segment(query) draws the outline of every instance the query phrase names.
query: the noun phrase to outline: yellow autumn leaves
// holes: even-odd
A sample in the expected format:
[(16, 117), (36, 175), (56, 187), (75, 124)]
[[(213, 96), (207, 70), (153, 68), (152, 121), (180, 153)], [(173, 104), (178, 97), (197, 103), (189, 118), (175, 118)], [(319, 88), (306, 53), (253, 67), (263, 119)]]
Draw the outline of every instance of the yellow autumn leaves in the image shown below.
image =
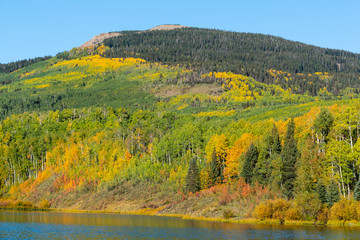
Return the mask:
[(138, 66), (142, 64), (146, 63), (146, 61), (142, 59), (138, 58), (104, 58), (98, 55), (94, 55), (76, 59), (68, 60), (61, 61), (53, 65), (49, 68), (45, 70), (46, 75), (44, 76), (36, 77), (36, 72), (32, 71), (21, 75), (20, 78), (24, 78), (26, 77), (33, 76), (35, 77), (25, 80), (25, 85), (35, 88), (46, 88), (50, 86), (55, 82), (63, 82), (76, 81), (92, 77), (96, 75), (102, 74), (106, 72), (113, 71), (119, 69), (123, 67), (129, 67)]

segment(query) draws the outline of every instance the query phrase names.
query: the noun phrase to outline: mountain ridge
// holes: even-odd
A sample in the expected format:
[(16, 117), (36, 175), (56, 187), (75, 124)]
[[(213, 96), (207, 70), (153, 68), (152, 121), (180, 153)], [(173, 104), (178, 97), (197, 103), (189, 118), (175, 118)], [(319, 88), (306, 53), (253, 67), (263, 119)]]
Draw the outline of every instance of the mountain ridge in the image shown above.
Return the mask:
[[(119, 36), (122, 34), (118, 32), (110, 32), (108, 33), (103, 33), (96, 35), (92, 38), (81, 45), (78, 47), (81, 49), (92, 47), (102, 43), (104, 40), (113, 37)], [(188, 28), (188, 27), (176, 24), (164, 24), (160, 25), (144, 31), (154, 31), (167, 30), (171, 30), (183, 28)], [(143, 31), (138, 31), (141, 32)]]

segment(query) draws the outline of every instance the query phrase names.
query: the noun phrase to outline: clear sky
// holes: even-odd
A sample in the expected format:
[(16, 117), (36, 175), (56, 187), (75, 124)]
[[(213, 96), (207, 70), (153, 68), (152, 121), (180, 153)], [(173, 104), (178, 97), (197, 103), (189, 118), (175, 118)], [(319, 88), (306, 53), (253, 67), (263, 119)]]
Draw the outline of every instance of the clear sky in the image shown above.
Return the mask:
[(0, 0), (0, 63), (5, 63), (22, 59), (48, 55), (53, 55), (80, 45), (94, 36), (104, 32), (126, 30), (145, 30), (161, 24), (178, 24), (195, 27), (211, 28), (241, 32), (261, 33), (274, 35), (289, 39), (323, 47), (348, 50), (353, 52), (360, 53), (360, 0), (226, 0), (216, 1), (190, 0), (173, 1), (157, 0), (125, 0), (103, 0), (99, 1), (91, 0), (61, 0), (56, 1), (42, 0)]

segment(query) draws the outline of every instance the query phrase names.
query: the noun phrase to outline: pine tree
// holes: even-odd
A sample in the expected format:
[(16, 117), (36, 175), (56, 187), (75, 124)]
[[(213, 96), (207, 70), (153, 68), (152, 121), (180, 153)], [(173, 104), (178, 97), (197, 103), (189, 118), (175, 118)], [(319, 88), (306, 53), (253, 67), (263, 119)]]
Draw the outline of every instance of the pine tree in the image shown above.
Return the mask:
[(354, 192), (354, 198), (356, 201), (360, 201), (360, 179), (359, 179), (356, 184)]
[(251, 183), (253, 178), (254, 173), (254, 169), (256, 164), (258, 160), (258, 156), (259, 154), (254, 144), (251, 144), (248, 150), (245, 155), (245, 159), (242, 172), (241, 174), (244, 179), (246, 183)]
[(338, 186), (337, 186), (336, 182), (332, 181), (331, 181), (327, 189), (326, 194), (326, 201), (331, 207), (336, 201), (337, 203), (340, 199)]
[(284, 146), (281, 153), (282, 166), (281, 169), (282, 186), (284, 195), (288, 198), (292, 198), (294, 194), (294, 184), (296, 176), (296, 162), (298, 157), (298, 153), (297, 144), (294, 138), (295, 126), (293, 119), (290, 119), (289, 123), (287, 124), (287, 128)]
[(326, 195), (326, 188), (322, 181), (319, 181), (316, 186), (315, 191), (317, 192), (322, 203), (326, 203), (327, 202)]
[(280, 154), (281, 150), (281, 143), (279, 135), (278, 130), (275, 124), (274, 125), (272, 129), (271, 136), (271, 141), (269, 145), (270, 149), (270, 155), (275, 154)]
[(275, 124), (274, 125), (268, 137), (266, 137), (266, 148), (261, 149), (259, 152), (258, 163), (257, 163), (255, 168), (254, 173), (256, 176), (257, 181), (261, 184), (265, 185), (269, 184), (274, 167), (272, 163), (271, 163), (274, 159), (274, 158), (278, 157), (281, 152), (281, 143), (279, 135), (278, 130)]
[(198, 166), (195, 158), (193, 158), (190, 162), (187, 175), (186, 178), (186, 191), (194, 193), (200, 190), (200, 178)]
[(212, 157), (209, 168), (209, 177), (211, 181), (211, 185), (214, 185), (221, 182), (223, 178), (222, 173), (221, 164), (218, 160), (216, 153), (216, 151), (214, 148), (212, 155)]

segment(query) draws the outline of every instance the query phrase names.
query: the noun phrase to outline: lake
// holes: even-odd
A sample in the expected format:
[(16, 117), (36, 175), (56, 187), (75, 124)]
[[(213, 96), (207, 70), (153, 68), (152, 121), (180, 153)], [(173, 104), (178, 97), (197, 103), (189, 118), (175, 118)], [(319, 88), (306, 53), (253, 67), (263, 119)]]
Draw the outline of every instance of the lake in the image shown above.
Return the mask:
[(197, 221), (171, 217), (144, 216), (109, 214), (66, 213), (60, 212), (31, 212), (9, 211), (0, 211), (0, 239), (114, 239), (295, 239), (360, 239), (360, 228), (340, 227), (336, 228), (330, 227), (294, 226), (266, 225), (253, 225)]

